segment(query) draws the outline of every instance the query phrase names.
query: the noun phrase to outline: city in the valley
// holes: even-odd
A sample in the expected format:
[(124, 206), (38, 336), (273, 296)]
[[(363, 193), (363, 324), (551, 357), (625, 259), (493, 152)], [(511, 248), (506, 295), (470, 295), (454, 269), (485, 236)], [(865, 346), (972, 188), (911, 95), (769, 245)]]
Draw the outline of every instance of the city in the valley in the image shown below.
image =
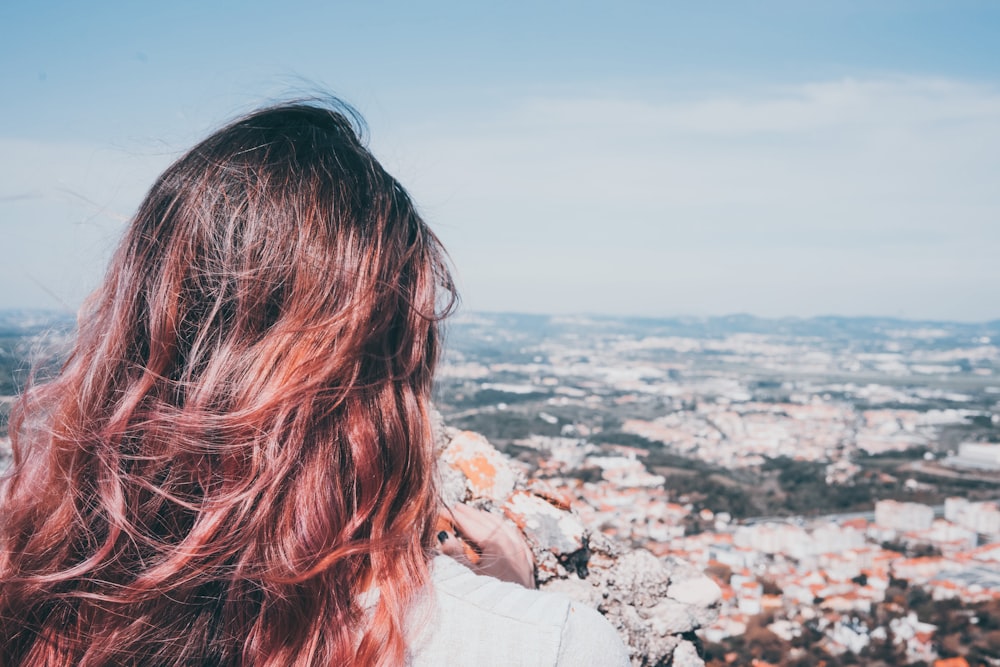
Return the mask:
[(448, 328), (448, 352), (438, 379), (436, 403), (450, 425), (479, 432), (523, 464), (527, 475), (543, 478), (577, 500), (577, 512), (604, 532), (662, 556), (681, 557), (709, 571), (723, 590), (723, 610), (718, 622), (700, 631), (711, 664), (755, 657), (785, 664), (927, 663), (948, 660), (1000, 665), (1000, 437), (1000, 324), (919, 323), (873, 318), (758, 319), (748, 316), (662, 320), (472, 314), (459, 317)]
[[(722, 589), (723, 611), (715, 623), (698, 631), (709, 664), (746, 663), (750, 658), (777, 664), (1000, 664), (1000, 321), (976, 324), (867, 318), (760, 319), (749, 316), (651, 319), (462, 313), (447, 324), (446, 354), (438, 374), (434, 403), (450, 426), (480, 433), (520, 464), (525, 474), (570, 497), (583, 521), (608, 535), (663, 557), (681, 558), (707, 571)], [(26, 376), (28, 358), (45, 359), (47, 349), (65, 345), (70, 320), (33, 313), (0, 313), (0, 392), (5, 409)]]

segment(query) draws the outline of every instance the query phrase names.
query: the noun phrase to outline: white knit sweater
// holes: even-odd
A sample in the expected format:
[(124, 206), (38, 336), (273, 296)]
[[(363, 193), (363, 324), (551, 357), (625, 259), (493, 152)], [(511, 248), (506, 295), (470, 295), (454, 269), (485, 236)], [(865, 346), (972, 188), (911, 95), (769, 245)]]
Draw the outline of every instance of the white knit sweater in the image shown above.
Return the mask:
[(410, 649), (410, 667), (438, 667), (450, 665), (476, 667), (628, 667), (628, 651), (610, 623), (596, 611), (561, 595), (529, 590), (517, 585), (478, 575), (445, 555), (434, 559), (432, 569), (433, 589), (418, 599), (411, 613), (408, 634)]

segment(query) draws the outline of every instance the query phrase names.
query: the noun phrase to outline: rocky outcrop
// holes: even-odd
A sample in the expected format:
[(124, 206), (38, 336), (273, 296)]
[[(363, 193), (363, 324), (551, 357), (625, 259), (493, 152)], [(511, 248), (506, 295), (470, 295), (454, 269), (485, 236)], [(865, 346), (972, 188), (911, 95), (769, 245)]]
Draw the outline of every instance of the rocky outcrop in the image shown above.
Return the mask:
[(583, 523), (573, 509), (575, 501), (546, 484), (545, 480), (530, 480), (513, 460), (499, 452), (482, 435), (450, 429), (438, 421), (437, 442), (442, 497), (448, 506), (460, 502), (503, 515), (515, 523), (525, 536), (536, 559), (536, 579), (540, 589), (561, 593), (600, 610), (616, 628), (629, 648), (633, 666), (673, 665), (686, 667), (704, 664), (698, 653), (694, 631), (715, 621), (721, 597), (719, 587), (698, 569), (677, 559), (659, 559), (647, 550), (627, 548)]

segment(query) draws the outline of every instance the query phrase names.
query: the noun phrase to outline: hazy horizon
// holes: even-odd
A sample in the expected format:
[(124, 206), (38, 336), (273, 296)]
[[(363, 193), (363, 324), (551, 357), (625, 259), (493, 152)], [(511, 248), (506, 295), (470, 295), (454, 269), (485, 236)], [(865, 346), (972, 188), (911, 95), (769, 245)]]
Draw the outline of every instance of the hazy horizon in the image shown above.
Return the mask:
[[(806, 316), (791, 315), (783, 316), (763, 316), (748, 312), (713, 313), (700, 315), (688, 313), (669, 313), (658, 315), (598, 312), (553, 312), (531, 311), (472, 310), (460, 306), (458, 310), (445, 320), (445, 325), (449, 321), (455, 319), (463, 320), (477, 317), (540, 317), (574, 319), (594, 319), (658, 321), (727, 319), (748, 318), (770, 322), (823, 320), (828, 319), (861, 320), (883, 320), (914, 324), (953, 324), (965, 326), (985, 325), (992, 326), (1000, 326), (1000, 317), (984, 320), (934, 319), (911, 318), (874, 314), (845, 315), (833, 313), (824, 313)], [(70, 310), (29, 306), (0, 306), (0, 314), (20, 313), (46, 315), (69, 319), (76, 318), (77, 310)]]

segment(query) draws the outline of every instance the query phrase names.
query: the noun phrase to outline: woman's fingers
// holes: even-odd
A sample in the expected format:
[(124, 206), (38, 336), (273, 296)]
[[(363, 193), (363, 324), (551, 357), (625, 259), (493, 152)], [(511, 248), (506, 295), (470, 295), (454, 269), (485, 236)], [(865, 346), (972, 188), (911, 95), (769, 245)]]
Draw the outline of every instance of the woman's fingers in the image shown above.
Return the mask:
[(478, 564), (480, 557), (478, 553), (471, 544), (463, 540), (458, 535), (458, 529), (455, 523), (449, 515), (443, 514), (438, 516), (436, 527), (439, 546), (442, 553), (456, 559), (471, 568)]
[(501, 517), (463, 504), (457, 504), (451, 508), (453, 519), (463, 536), (476, 543), (493, 539), (506, 525)]
[[(472, 545), (480, 558), (472, 567), (477, 572), (522, 585), (531, 588), (535, 588), (533, 556), (524, 538), (519, 531), (500, 516), (475, 509), (466, 505), (459, 504), (451, 508), (451, 514), (458, 536), (463, 541)], [(448, 543), (448, 549), (454, 550), (450, 536), (446, 534), (442, 544), (442, 551)]]
[(437, 534), (441, 552), (460, 562), (464, 565), (470, 568), (474, 568), (475, 566), (468, 556), (469, 546), (453, 534), (443, 530)]

